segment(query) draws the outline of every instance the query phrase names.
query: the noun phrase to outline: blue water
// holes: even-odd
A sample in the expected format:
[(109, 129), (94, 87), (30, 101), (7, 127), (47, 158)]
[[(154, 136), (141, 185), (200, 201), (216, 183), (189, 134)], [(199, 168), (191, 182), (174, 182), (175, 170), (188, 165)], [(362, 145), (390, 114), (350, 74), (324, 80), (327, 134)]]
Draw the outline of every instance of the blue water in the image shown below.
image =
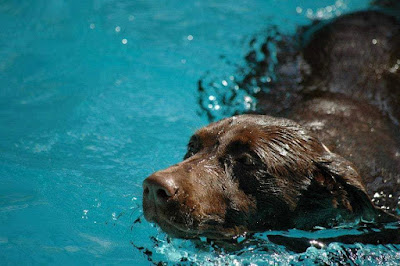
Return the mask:
[(122, 1), (104, 0), (81, 1), (73, 0), (58, 0), (12, 1), (2, 0), (0, 6), (0, 264), (8, 265), (35, 264), (119, 264), (146, 265), (160, 261), (176, 263), (186, 256), (189, 261), (201, 264), (228, 263), (277, 263), (286, 264), (297, 262), (303, 264), (345, 262), (372, 264), (379, 262), (396, 264), (400, 259), (399, 247), (360, 245), (352, 249), (334, 243), (323, 249), (309, 248), (306, 253), (297, 254), (268, 242), (262, 250), (252, 247), (241, 253), (229, 253), (204, 248), (199, 250), (188, 240), (169, 240), (164, 234), (143, 219), (141, 207), (143, 179), (154, 171), (180, 161), (184, 154), (186, 142), (194, 130), (208, 123), (207, 118), (199, 112), (197, 82), (208, 70), (222, 76), (234, 75), (232, 66), (221, 60), (221, 54), (233, 62), (241, 60), (248, 49), (247, 40), (271, 25), (276, 25), (280, 31), (290, 33), (295, 31), (297, 25), (308, 24), (313, 17), (329, 18), (345, 12), (366, 8), (369, 1), (363, 0), (286, 1), (270, 0), (237, 1), (127, 0)]

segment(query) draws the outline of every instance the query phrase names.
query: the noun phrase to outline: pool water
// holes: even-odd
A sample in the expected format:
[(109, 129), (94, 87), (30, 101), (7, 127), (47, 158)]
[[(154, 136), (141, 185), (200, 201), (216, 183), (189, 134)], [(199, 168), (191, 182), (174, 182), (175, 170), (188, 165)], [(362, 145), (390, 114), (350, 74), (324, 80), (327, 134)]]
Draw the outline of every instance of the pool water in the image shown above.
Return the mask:
[[(396, 265), (400, 260), (400, 247), (395, 245), (363, 245), (349, 246), (333, 243), (323, 248), (311, 247), (304, 252), (293, 252), (265, 240), (232, 253), (209, 246), (199, 247), (190, 241), (170, 239), (158, 229), (144, 220), (141, 207), (143, 179), (154, 171), (180, 161), (185, 152), (185, 145), (193, 131), (208, 123), (208, 119), (198, 104), (197, 82), (207, 73), (223, 77), (235, 76), (235, 66), (228, 62), (240, 62), (248, 50), (248, 40), (274, 24), (282, 33), (293, 33), (298, 25), (308, 24), (312, 18), (326, 19), (351, 11), (368, 8), (369, 0), (278, 1), (274, 0), (235, 1), (230, 0), (216, 1), (94, 0), (90, 1), (64, 0), (8, 1), (0, 1), (0, 138), (0, 264), (8, 265), (35, 264), (116, 264), (147, 265), (160, 262), (210, 264), (285, 264), (344, 263), (369, 264), (384, 263)], [(294, 231), (294, 235), (303, 233)]]

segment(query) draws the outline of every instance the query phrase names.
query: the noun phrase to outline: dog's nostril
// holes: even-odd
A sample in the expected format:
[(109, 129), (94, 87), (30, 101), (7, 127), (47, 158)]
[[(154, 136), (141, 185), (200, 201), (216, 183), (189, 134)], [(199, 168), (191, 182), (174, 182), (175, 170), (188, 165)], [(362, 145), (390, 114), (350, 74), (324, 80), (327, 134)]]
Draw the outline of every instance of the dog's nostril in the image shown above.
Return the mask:
[(157, 192), (157, 197), (160, 199), (164, 200), (168, 200), (171, 196), (166, 190), (162, 189), (158, 189)]
[(177, 192), (178, 188), (174, 181), (173, 177), (162, 175), (153, 174), (153, 175), (145, 179), (143, 183), (143, 193), (144, 199), (148, 200), (149, 202), (153, 202), (157, 204), (162, 205), (166, 203), (170, 198), (174, 197)]

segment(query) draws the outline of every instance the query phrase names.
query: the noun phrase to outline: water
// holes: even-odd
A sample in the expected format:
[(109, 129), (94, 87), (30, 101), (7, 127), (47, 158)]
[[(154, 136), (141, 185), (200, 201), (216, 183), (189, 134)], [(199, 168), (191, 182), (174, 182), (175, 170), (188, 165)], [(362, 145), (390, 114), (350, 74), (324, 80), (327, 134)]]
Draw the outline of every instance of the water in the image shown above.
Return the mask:
[(184, 261), (207, 264), (220, 263), (301, 263), (345, 262), (372, 264), (379, 262), (396, 264), (400, 259), (398, 246), (359, 245), (352, 248), (335, 243), (321, 249), (313, 247), (302, 253), (291, 252), (278, 245), (266, 242), (251, 246), (240, 252), (225, 252), (206, 245), (202, 248), (195, 247), (191, 241), (169, 239), (160, 231), (143, 220), (141, 207), (142, 193), (141, 182), (149, 174), (181, 160), (185, 152), (185, 144), (194, 130), (208, 123), (198, 104), (197, 81), (208, 71), (217, 71), (220, 77), (234, 75), (231, 62), (240, 61), (248, 50), (248, 39), (266, 29), (268, 25), (276, 25), (281, 32), (293, 33), (298, 25), (306, 24), (314, 17), (328, 18), (346, 12), (366, 8), (369, 1), (356, 0), (320, 1), (303, 1), (300, 6), (297, 1), (258, 0), (254, 1), (157, 1), (153, 0), (131, 1), (96, 0), (90, 1), (63, 0), (11, 1), (2, 0), (0, 4), (0, 147), (0, 264), (118, 264), (147, 265), (153, 262), (168, 261), (173, 263)]

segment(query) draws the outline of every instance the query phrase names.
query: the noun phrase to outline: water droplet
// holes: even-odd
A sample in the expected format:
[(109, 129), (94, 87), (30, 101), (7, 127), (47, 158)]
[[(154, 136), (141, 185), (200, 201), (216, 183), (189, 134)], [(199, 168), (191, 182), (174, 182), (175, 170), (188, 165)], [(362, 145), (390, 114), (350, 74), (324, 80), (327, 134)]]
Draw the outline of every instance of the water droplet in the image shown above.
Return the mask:
[(244, 98), (245, 102), (249, 103), (252, 102), (252, 98), (248, 96), (245, 96)]
[(335, 3), (336, 7), (341, 7), (343, 4), (344, 3), (340, 0), (337, 0)]
[(255, 87), (253, 90), (254, 93), (257, 93), (261, 91), (261, 88), (259, 87)]
[(325, 246), (324, 244), (315, 240), (311, 240), (310, 243), (312, 246), (319, 248), (324, 248)]
[(83, 210), (82, 220), (83, 219), (88, 219), (87, 215), (89, 211), (90, 210)]

